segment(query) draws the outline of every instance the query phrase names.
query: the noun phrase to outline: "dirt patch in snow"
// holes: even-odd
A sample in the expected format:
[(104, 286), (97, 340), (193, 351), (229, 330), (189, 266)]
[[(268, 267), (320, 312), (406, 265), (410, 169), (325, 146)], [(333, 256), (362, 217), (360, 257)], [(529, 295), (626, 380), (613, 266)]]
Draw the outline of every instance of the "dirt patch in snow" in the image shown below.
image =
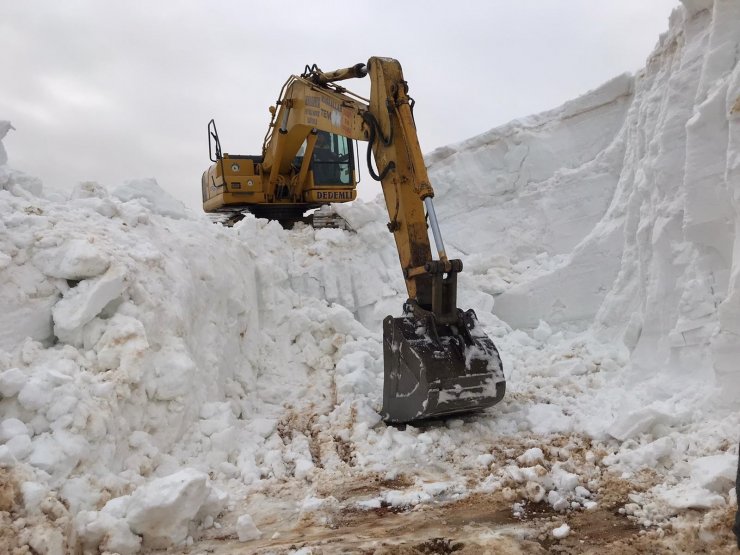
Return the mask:
[(609, 473), (604, 473), (601, 478), (598, 492), (600, 504), (604, 507), (610, 509), (618, 509), (627, 502), (629, 493), (640, 492), (644, 492), (662, 481), (662, 479), (656, 472), (651, 469), (645, 469), (633, 475), (629, 481)]
[[(458, 554), (501, 553), (632, 554), (687, 552), (698, 553), (724, 553), (723, 548), (729, 538), (729, 510), (724, 518), (712, 517), (717, 531), (725, 526), (728, 534), (717, 534), (715, 539), (705, 535), (704, 539), (696, 537), (697, 523), (692, 523), (685, 533), (671, 528), (644, 530), (618, 511), (618, 504), (600, 506), (594, 510), (557, 513), (544, 503), (527, 505), (520, 518), (513, 515), (511, 504), (499, 492), (491, 494), (475, 494), (455, 502), (423, 504), (411, 508), (381, 507), (365, 510), (354, 508), (326, 509), (312, 513), (310, 518), (298, 518), (291, 522), (281, 521), (261, 528), (264, 539), (242, 544), (231, 537), (196, 543), (198, 550), (216, 554), (237, 553), (285, 553), (304, 548), (314, 553), (400, 554), (453, 553)], [(560, 539), (553, 538), (552, 530), (566, 522), (572, 530), (567, 537)], [(356, 490), (360, 497), (366, 497), (367, 490)], [(353, 491), (351, 487), (346, 487), (341, 498)], [(622, 491), (635, 491), (625, 486)]]
[(8, 512), (12, 511), (19, 501), (19, 489), (16, 481), (6, 469), (0, 469), (0, 512)]
[(13, 524), (13, 520), (9, 512), (0, 512), (0, 555), (8, 555), (13, 554), (19, 543), (17, 531)]
[(16, 528), (13, 524), (13, 514), (16, 513), (20, 502), (20, 495), (17, 483), (9, 471), (0, 468), (0, 555), (11, 554), (18, 545), (18, 533)]
[(371, 496), (376, 495), (382, 490), (403, 490), (410, 487), (414, 484), (414, 480), (406, 475), (401, 474), (391, 479), (386, 478), (376, 473), (357, 475), (348, 480), (342, 479), (338, 484), (336, 480), (328, 480), (316, 486), (318, 494), (322, 496), (332, 496), (341, 502), (348, 501), (352, 501)]

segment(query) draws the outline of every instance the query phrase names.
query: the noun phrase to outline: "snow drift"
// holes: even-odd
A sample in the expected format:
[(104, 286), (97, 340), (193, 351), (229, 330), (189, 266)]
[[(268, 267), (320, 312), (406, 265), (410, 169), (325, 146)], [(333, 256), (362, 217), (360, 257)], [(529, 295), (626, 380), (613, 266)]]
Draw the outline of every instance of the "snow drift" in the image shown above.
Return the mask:
[[(0, 462), (17, 485), (23, 519), (3, 523), (22, 542), (41, 552), (58, 553), (67, 545), (124, 553), (192, 541), (257, 487), (269, 497), (271, 487), (290, 481), (306, 491), (302, 512), (338, 503), (333, 497), (315, 498), (314, 481), (358, 471), (392, 476), (405, 470), (416, 477), (412, 488), (364, 500), (361, 508), (411, 505), (470, 491), (465, 469), (486, 469), (486, 478), (472, 489), (489, 492), (506, 488), (559, 510), (594, 506), (591, 490), (609, 470), (628, 477), (648, 466), (665, 478), (628, 511), (653, 522), (687, 508), (727, 504), (738, 421), (727, 402), (740, 395), (740, 298), (740, 197), (740, 5), (730, 0), (683, 2), (641, 73), (621, 76), (554, 110), (511, 123), (464, 142), (434, 151), (427, 157), (448, 249), (465, 260), (458, 303), (473, 308), (501, 351), (511, 395), (488, 413), (427, 429), (385, 427), (378, 417), (382, 379), (380, 321), (400, 310), (405, 291), (381, 202), (337, 207), (355, 231), (292, 229), (249, 217), (229, 230), (185, 209), (150, 180), (134, 180), (109, 191), (96, 183), (81, 183), (68, 198), (44, 194), (38, 180), (0, 164)], [(582, 461), (547, 445), (555, 434), (594, 442)], [(260, 536), (250, 515), (241, 515), (238, 536)], [(523, 452), (504, 456), (495, 446), (517, 438)]]

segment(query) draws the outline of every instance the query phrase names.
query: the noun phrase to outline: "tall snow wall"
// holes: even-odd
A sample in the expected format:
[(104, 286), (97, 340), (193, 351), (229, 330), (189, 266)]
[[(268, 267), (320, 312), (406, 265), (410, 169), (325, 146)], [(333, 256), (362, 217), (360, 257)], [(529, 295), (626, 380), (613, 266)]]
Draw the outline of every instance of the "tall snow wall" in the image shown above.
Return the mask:
[[(620, 338), (631, 351), (634, 366), (708, 378), (714, 373), (730, 398), (740, 393), (740, 241), (740, 3), (735, 0), (687, 0), (671, 14), (669, 31), (662, 35), (646, 66), (633, 77), (626, 74), (552, 111), (513, 122), (456, 145), (436, 150), (428, 156), (442, 219), (453, 229), (448, 242), (469, 255), (481, 249), (500, 253), (524, 266), (522, 278), (497, 297), (494, 312), (513, 327), (536, 327), (539, 320), (590, 327), (606, 339)], [(463, 215), (467, 227), (453, 223)], [(470, 241), (472, 229), (480, 240)]]

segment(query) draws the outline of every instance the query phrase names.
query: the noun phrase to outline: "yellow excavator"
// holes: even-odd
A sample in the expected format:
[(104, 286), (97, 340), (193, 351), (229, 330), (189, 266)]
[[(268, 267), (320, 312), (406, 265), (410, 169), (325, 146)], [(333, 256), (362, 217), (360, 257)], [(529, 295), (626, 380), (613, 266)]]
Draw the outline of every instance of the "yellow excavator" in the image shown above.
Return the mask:
[[(432, 199), (434, 195), (426, 170), (415, 127), (413, 104), (398, 60), (373, 56), (367, 63), (323, 73), (314, 63), (299, 76), (291, 76), (283, 87), (275, 107), (270, 108), (272, 117), (260, 156), (230, 155), (222, 152), (214, 121), (208, 124), (209, 148), (213, 164), (202, 176), (203, 207), (206, 212), (249, 213), (284, 222), (297, 221), (308, 209), (331, 203), (352, 201), (356, 196), (355, 151), (352, 141), (368, 141), (367, 164), (370, 175), (381, 183), (390, 221), (387, 226), (394, 236), (408, 294), (401, 317), (386, 316), (383, 324), (384, 376), (382, 417), (389, 423), (403, 423), (484, 409), (501, 401), (506, 389), (500, 356), (493, 342), (482, 332), (473, 309), (463, 311), (457, 307), (457, 275), (464, 268), (460, 260), (447, 258)], [(370, 75), (371, 90), (369, 100), (352, 93), (337, 83)], [(429, 227), (439, 256), (433, 257), (430, 245)], [(378, 170), (372, 168), (371, 154)]]

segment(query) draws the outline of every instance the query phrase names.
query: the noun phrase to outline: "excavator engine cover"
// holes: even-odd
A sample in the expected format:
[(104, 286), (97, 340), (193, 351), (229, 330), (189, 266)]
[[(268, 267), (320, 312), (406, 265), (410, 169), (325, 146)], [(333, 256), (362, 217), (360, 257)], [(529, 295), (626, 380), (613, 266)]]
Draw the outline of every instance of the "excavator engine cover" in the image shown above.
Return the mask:
[(476, 327), (477, 320), (473, 310), (459, 311), (458, 324), (438, 324), (432, 316), (421, 320), (408, 313), (398, 319), (388, 315), (384, 321), (384, 388), (382, 413), (385, 421), (393, 423), (405, 423), (435, 417), (480, 410), (500, 402), (505, 394), (505, 381), (498, 351), (492, 341)]

